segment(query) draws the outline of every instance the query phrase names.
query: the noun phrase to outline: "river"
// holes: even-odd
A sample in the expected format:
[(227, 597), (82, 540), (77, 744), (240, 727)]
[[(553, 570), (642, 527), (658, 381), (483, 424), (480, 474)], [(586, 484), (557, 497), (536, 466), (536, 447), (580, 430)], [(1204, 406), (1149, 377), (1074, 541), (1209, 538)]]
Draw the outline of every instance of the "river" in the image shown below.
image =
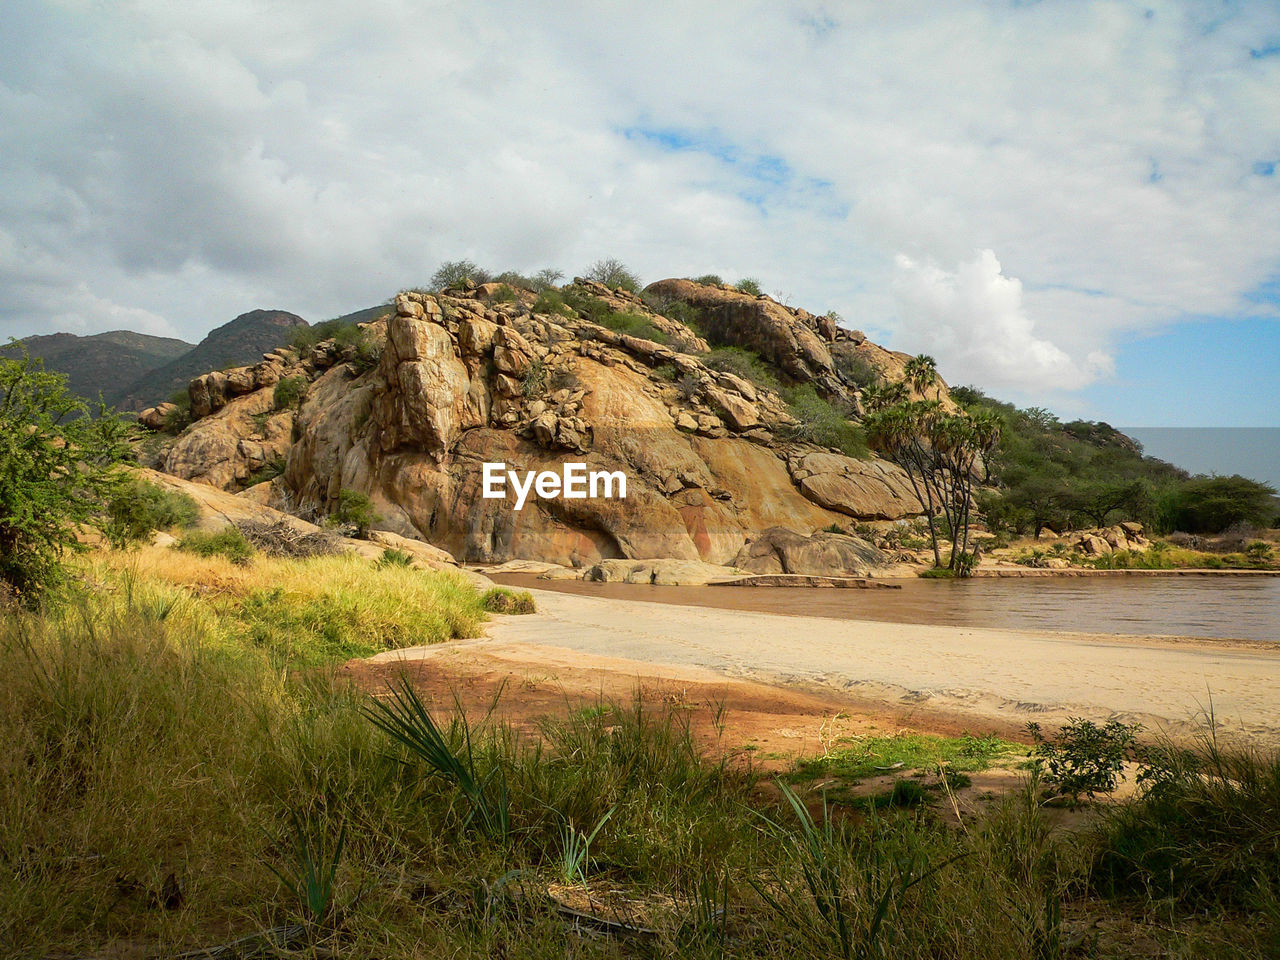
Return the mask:
[(805, 616), (909, 623), (1134, 635), (1156, 635), (1249, 640), (1280, 643), (1280, 576), (1218, 576), (977, 579), (962, 581), (904, 580), (900, 589), (752, 588), (587, 583), (579, 581), (543, 581), (527, 575), (497, 575), (493, 579), (504, 584), (592, 596)]

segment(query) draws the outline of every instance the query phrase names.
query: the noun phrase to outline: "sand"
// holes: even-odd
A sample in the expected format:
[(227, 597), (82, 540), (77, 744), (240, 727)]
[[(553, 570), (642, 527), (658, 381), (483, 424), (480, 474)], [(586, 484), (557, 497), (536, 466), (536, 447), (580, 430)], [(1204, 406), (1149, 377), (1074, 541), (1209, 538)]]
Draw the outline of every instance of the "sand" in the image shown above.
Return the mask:
[(386, 663), (438, 658), (502, 666), (512, 676), (554, 682), (558, 671), (612, 678), (657, 678), (701, 684), (738, 681), (790, 690), (814, 698), (815, 711), (849, 709), (894, 717), (915, 727), (1005, 731), (1020, 728), (1030, 719), (1051, 726), (1077, 716), (1103, 721), (1111, 715), (1184, 740), (1203, 728), (1206, 710), (1212, 706), (1220, 734), (1270, 746), (1280, 745), (1280, 650), (1265, 645), (826, 619), (588, 597), (537, 590), (537, 615), (495, 617), (483, 639), (386, 653), (374, 660)]

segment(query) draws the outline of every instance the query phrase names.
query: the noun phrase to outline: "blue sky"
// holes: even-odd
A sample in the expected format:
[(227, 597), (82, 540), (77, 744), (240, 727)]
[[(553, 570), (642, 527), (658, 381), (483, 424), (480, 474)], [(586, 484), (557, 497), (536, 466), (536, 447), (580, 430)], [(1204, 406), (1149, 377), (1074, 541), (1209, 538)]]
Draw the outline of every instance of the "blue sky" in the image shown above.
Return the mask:
[(316, 321), (369, 305), (428, 278), (440, 261), (465, 257), (497, 269), (561, 268), (572, 276), (600, 257), (618, 256), (646, 279), (715, 272), (732, 281), (750, 275), (777, 298), (819, 313), (832, 309), (891, 348), (934, 354), (945, 377), (1017, 402), (1122, 425), (1277, 426), (1280, 371), (1280, 4), (1265, 2), (843, 2), (671, 3), (646, 4), (293, 0), (121, 0), (10, 0), (0, 41), (0, 335), (127, 328), (193, 339), (249, 308), (285, 308)]

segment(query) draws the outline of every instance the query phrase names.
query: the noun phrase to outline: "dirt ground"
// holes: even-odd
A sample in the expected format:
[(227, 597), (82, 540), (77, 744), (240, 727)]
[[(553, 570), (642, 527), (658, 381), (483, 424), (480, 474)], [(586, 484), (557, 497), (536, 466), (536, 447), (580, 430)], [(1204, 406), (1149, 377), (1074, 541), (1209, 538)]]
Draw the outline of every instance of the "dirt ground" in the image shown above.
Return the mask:
[[(634, 661), (594, 656), (527, 644), (461, 641), (412, 650), (403, 659), (394, 654), (346, 663), (337, 670), (338, 679), (376, 696), (404, 676), (429, 706), (451, 712), (458, 703), (472, 722), (488, 716), (507, 722), (527, 736), (537, 736), (540, 721), (611, 703), (629, 704), (638, 697), (647, 709), (678, 710), (687, 716), (692, 733), (709, 757), (720, 758), (765, 774), (764, 790), (772, 788), (768, 775), (789, 773), (799, 758), (820, 757), (856, 743), (859, 738), (924, 733), (946, 736), (995, 734), (1018, 743), (1030, 743), (1025, 730), (997, 724), (975, 728), (972, 718), (840, 698), (829, 694), (724, 678), (703, 669), (665, 666), (651, 670)], [(991, 800), (1023, 786), (1027, 776), (1014, 759), (971, 776), (969, 785), (939, 795), (941, 810), (950, 817), (967, 815)], [(913, 772), (905, 770), (863, 780), (853, 792), (869, 796), (891, 788), (895, 779)], [(814, 782), (812, 796), (819, 805), (823, 782)], [(921, 782), (936, 783), (936, 775)]]

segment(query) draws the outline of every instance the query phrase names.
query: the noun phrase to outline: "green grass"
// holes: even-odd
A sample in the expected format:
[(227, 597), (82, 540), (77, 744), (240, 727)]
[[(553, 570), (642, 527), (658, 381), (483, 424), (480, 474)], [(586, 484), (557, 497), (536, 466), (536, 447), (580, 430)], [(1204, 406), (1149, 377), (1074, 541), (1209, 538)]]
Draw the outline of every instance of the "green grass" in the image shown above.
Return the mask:
[(536, 612), (536, 605), (532, 594), (526, 590), (519, 591), (501, 587), (488, 589), (481, 597), (481, 603), (484, 610), (492, 613), (515, 614), (530, 614)]
[(706, 366), (711, 369), (736, 375), (758, 386), (770, 389), (777, 389), (779, 385), (777, 378), (766, 362), (757, 354), (745, 348), (729, 346), (713, 347), (703, 359)]
[(825, 757), (801, 761), (794, 778), (835, 777), (855, 781), (888, 773), (937, 770), (943, 764), (951, 772), (968, 773), (986, 770), (998, 761), (1026, 752), (1026, 748), (993, 736), (977, 737), (968, 735), (952, 738), (920, 734), (905, 734), (900, 736), (859, 738), (855, 744), (830, 753)]
[(177, 548), (205, 558), (217, 556), (224, 557), (234, 563), (241, 565), (248, 564), (256, 551), (237, 528), (229, 526), (215, 532), (193, 530), (187, 533), (178, 541)]
[(856, 459), (863, 459), (869, 457), (869, 448), (862, 428), (848, 419), (844, 414), (816, 392), (812, 384), (806, 384), (800, 387), (790, 388), (783, 391), (790, 413), (798, 423), (786, 432), (790, 439), (838, 449), (846, 456)]
[[(809, 769), (815, 775), (861, 776), (902, 761), (895, 802), (830, 812), (803, 776), (778, 788), (705, 748), (684, 709), (658, 709), (639, 699), (563, 711), (518, 730), (493, 714), (466, 719), (454, 704), (353, 689), (328, 669), (257, 646), (238, 631), (252, 618), (290, 618), (289, 630), (313, 631), (306, 609), (332, 597), (331, 620), (352, 616), (349, 633), (395, 644), (422, 630), (427, 605), (442, 637), (481, 613), (478, 593), (463, 580), (344, 557), (302, 561), (256, 557), (250, 566), (148, 547), (94, 556), (81, 569), (92, 589), (66, 594), (42, 611), (0, 614), (0, 952), (5, 956), (171, 955), (298, 923), (297, 955), (408, 957), (887, 957), (977, 960), (1130, 955), (1133, 929), (1162, 957), (1272, 957), (1280, 928), (1274, 903), (1277, 759), (1260, 753), (1246, 762), (1206, 748), (1160, 766), (1166, 785), (1095, 830), (1057, 831), (1034, 784), (949, 827), (905, 771), (944, 762), (960, 770), (1000, 761), (1010, 747), (994, 738), (891, 737), (862, 740)], [(617, 890), (647, 932), (592, 930), (559, 913), (547, 891), (563, 882), (599, 897)], [(322, 637), (305, 645), (311, 652), (329, 651)]]

